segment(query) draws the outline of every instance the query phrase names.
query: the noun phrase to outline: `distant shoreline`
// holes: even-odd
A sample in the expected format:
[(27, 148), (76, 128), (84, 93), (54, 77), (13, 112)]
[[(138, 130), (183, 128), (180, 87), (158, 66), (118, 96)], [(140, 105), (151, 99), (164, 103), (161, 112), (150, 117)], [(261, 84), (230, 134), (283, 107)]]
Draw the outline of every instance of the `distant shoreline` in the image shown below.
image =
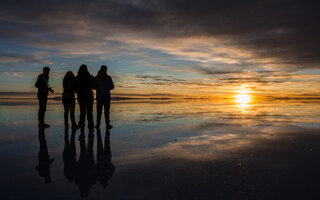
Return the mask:
[[(111, 98), (112, 101), (129, 100), (231, 100), (235, 98), (231, 97), (227, 97), (223, 98), (219, 97), (215, 98), (211, 97), (166, 97), (168, 98), (162, 97), (121, 97), (116, 96)], [(253, 99), (260, 100), (320, 100), (320, 97), (253, 97)], [(21, 97), (13, 96), (11, 97), (0, 97), (0, 101), (2, 100), (19, 101), (26, 100), (37, 101), (37, 97)], [(59, 101), (63, 100), (61, 96), (58, 96), (54, 97), (48, 97), (48, 100)]]
[[(178, 94), (152, 93), (146, 94), (116, 93), (112, 93), (112, 101), (125, 100), (214, 100), (219, 99), (223, 100), (234, 99), (234, 95), (237, 93), (233, 93), (222, 95), (213, 96), (207, 95), (184, 95)], [(288, 94), (287, 96), (283, 95), (260, 95), (250, 94), (252, 99), (261, 100), (319, 100), (320, 96), (312, 94), (300, 94), (302, 95)], [(37, 100), (37, 92), (0, 92), (0, 100)], [(52, 94), (50, 94), (48, 99), (51, 100), (61, 101), (63, 95), (59, 92)]]

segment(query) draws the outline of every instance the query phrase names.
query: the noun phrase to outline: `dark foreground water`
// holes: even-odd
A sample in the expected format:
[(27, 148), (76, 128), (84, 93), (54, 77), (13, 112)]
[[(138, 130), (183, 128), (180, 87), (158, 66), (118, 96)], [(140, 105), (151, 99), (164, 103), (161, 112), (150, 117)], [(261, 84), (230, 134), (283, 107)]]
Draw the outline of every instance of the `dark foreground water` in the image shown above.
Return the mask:
[(83, 197), (90, 199), (245, 199), (320, 199), (320, 101), (274, 101), (254, 102), (250, 104), (240, 104), (218, 101), (190, 101), (186, 102), (176, 101), (112, 101), (111, 120), (114, 128), (107, 132), (104, 128), (99, 132), (89, 133), (87, 129), (82, 134), (80, 130), (73, 132), (63, 128), (63, 109), (59, 102), (49, 102), (46, 121), (53, 126), (43, 131), (37, 129), (37, 105), (31, 102), (20, 102), (2, 101), (0, 107), (0, 199), (79, 199)]

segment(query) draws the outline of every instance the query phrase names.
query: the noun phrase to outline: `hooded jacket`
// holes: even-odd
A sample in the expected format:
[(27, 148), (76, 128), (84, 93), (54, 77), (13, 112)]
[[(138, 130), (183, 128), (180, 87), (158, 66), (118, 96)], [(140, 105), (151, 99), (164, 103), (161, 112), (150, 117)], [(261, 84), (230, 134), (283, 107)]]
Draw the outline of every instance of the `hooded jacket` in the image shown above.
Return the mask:
[(94, 101), (93, 90), (94, 81), (94, 77), (92, 75), (88, 74), (81, 76), (79, 76), (79, 75), (75, 77), (75, 90), (77, 94), (77, 97), (78, 101), (82, 102), (87, 101)]
[(95, 76), (97, 86), (96, 87), (96, 97), (97, 101), (104, 101), (111, 100), (111, 97), (110, 90), (114, 89), (114, 84), (111, 77), (108, 75), (101, 77)]

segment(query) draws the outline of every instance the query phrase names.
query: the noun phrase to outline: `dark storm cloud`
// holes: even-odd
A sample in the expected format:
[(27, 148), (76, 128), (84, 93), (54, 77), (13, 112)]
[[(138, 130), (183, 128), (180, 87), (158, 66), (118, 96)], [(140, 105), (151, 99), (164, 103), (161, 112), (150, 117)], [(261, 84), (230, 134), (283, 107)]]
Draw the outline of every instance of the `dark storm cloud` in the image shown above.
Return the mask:
[[(256, 58), (273, 58), (277, 64), (284, 64), (301, 68), (320, 68), (320, 29), (319, 25), (320, 15), (318, 11), (319, 3), (315, 1), (283, 0), (262, 0), (258, 1), (248, 0), (243, 1), (235, 0), (214, 1), (210, 0), (160, 0), (90, 1), (37, 1), (33, 0), (23, 1), (6, 0), (1, 2), (0, 15), (1, 25), (0, 38), (41, 44), (46, 43), (54, 44), (59, 43), (85, 41), (98, 41), (108, 34), (116, 34), (110, 30), (143, 34), (152, 38), (200, 36), (217, 37), (224, 40), (228, 44), (251, 51)], [(75, 32), (83, 29), (87, 34), (75, 34)]]

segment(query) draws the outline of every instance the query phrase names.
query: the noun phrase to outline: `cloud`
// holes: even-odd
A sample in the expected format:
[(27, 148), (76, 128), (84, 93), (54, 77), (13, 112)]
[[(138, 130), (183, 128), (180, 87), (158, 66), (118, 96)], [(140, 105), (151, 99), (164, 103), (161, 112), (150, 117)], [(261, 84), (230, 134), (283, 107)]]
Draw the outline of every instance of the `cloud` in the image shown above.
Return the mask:
[[(2, 43), (0, 61), (9, 65), (15, 63), (38, 63), (47, 64), (54, 63), (62, 66), (61, 61), (71, 60), (67, 64), (80, 61), (94, 63), (112, 59), (119, 65), (126, 66), (127, 76), (131, 78), (126, 80), (120, 78), (117, 86), (120, 92), (131, 89), (138, 93), (143, 90), (150, 93), (161, 93), (182, 91), (197, 92), (201, 90), (212, 91), (224, 91), (238, 85), (250, 83), (252, 88), (262, 91), (269, 89), (280, 92), (279, 85), (285, 90), (299, 91), (299, 87), (294, 82), (299, 82), (311, 93), (317, 90), (317, 71), (311, 76), (307, 77), (297, 73), (320, 69), (320, 40), (318, 36), (320, 31), (318, 23), (320, 15), (316, 9), (318, 5), (317, 1), (310, 2), (282, 0), (240, 1), (235, 0), (217, 1), (201, 0), (197, 1), (185, 0), (126, 0), (122, 1), (110, 0), (87, 1), (75, 0), (70, 1), (52, 0), (44, 2), (35, 0), (25, 1), (13, 1), (5, 0), (0, 3), (0, 41)], [(16, 50), (15, 45), (27, 46), (33, 50), (24, 52)], [(155, 69), (157, 70), (150, 78), (150, 72)], [(140, 76), (128, 76), (134, 73)], [(168, 87), (161, 89), (160, 85)], [(149, 67), (145, 73), (145, 67)]]
[(42, 52), (37, 52), (33, 54), (22, 53), (6, 52), (1, 52), (0, 59), (0, 63), (24, 63), (28, 62), (33, 63), (52, 64), (52, 62), (48, 60), (42, 58), (44, 53)]
[(145, 79), (150, 80), (161, 82), (170, 82), (172, 83), (183, 82), (186, 80), (182, 79), (169, 76), (165, 76), (151, 75), (137, 75), (136, 76), (138, 79), (147, 80)]
[[(320, 49), (319, 32), (317, 2), (290, 1), (286, 0), (278, 1), (253, 1), (249, 0), (243, 1), (229, 0), (222, 2), (203, 0), (195, 2), (190, 0), (130, 1), (78, 1), (74, 0), (67, 3), (60, 1), (49, 1), (44, 2), (32, 0), (34, 1), (2, 1), (2, 6), (0, 19), (5, 28), (0, 33), (1, 37), (22, 42), (29, 42), (35, 45), (49, 48), (57, 46), (73, 44), (74, 47), (79, 47), (79, 54), (82, 48), (87, 51), (89, 47), (82, 45), (78, 46), (74, 43), (81, 44), (90, 43), (90, 46), (97, 46), (96, 51), (90, 53), (101, 53), (99, 46), (105, 43), (121, 42), (124, 37), (128, 40), (123, 43), (130, 43), (148, 38), (164, 39), (195, 38), (202, 37), (215, 39), (222, 46), (236, 48), (250, 52), (255, 59), (269, 59), (278, 64), (294, 66), (301, 68), (319, 68)], [(228, 63), (236, 62), (237, 58), (231, 59), (228, 55), (222, 54), (212, 58)], [(201, 45), (183, 50), (185, 54), (201, 53)], [(202, 47), (210, 47), (210, 43)]]

